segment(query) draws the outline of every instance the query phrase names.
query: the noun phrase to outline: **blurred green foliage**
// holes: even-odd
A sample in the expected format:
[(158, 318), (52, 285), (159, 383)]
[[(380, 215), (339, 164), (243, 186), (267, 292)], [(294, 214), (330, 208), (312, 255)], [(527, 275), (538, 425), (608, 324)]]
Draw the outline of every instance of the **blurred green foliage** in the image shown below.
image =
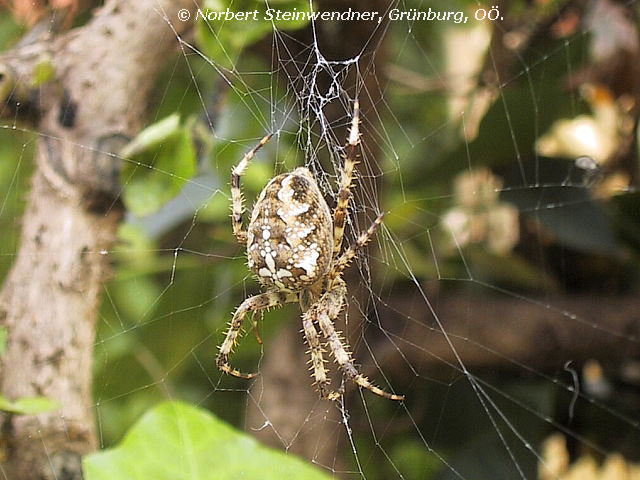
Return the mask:
[[(216, 68), (235, 70), (245, 48), (271, 33), (273, 28), (283, 31), (300, 29), (306, 25), (307, 20), (268, 20), (266, 14), (268, 9), (273, 9), (290, 12), (308, 12), (311, 4), (306, 0), (275, 0), (268, 3), (258, 0), (205, 0), (202, 9), (206, 17), (197, 22), (196, 37), (199, 45)], [(251, 13), (250, 17), (235, 18), (238, 14), (242, 15), (247, 12)]]
[[(298, 143), (296, 113), (278, 124), (270, 102), (291, 103), (294, 94), (276, 80), (270, 61), (247, 47), (273, 30), (271, 22), (198, 23), (196, 39), (204, 55), (185, 55), (161, 77), (156, 116), (141, 137), (144, 148), (135, 147), (122, 172), (123, 198), (130, 211), (142, 217), (156, 211), (188, 185), (197, 185), (199, 173), (212, 173), (218, 180), (205, 204), (169, 232), (155, 238), (135, 223), (124, 223), (119, 230), (119, 242), (112, 251), (115, 275), (106, 286), (95, 349), (94, 384), (95, 407), (102, 445), (118, 448), (87, 458), (85, 466), (89, 479), (122, 478), (122, 466), (140, 458), (143, 442), (157, 441), (167, 454), (145, 459), (145, 478), (155, 478), (152, 462), (173, 458), (190, 445), (179, 437), (187, 432), (206, 444), (203, 462), (214, 461), (219, 453), (212, 432), (221, 432), (251, 451), (262, 448), (205, 413), (179, 404), (166, 404), (150, 412), (126, 435), (133, 422), (157, 403), (173, 397), (205, 407), (233, 425), (241, 425), (245, 411), (247, 382), (221, 375), (214, 366), (216, 348), (235, 306), (259, 287), (248, 275), (242, 248), (235, 244), (229, 222), (229, 173), (232, 167), (276, 122), (281, 130), (261, 151), (242, 181), (248, 206), (275, 171), (284, 171), (307, 161)], [(467, 143), (461, 136), (459, 119), (448, 117), (446, 90), (435, 88), (420, 89), (385, 79), (384, 101), (394, 115), (383, 116), (377, 158), (385, 184), (377, 203), (388, 213), (384, 220), (390, 236), (380, 236), (382, 252), (397, 252), (395, 242), (402, 247), (403, 260), (391, 254), (375, 266), (390, 293), (406, 290), (411, 282), (435, 282), (443, 278), (467, 280), (470, 272), (477, 282), (437, 282), (439, 288), (477, 288), (482, 283), (528, 294), (560, 292), (566, 279), (538, 256), (558, 250), (577, 255), (594, 255), (611, 265), (623, 258), (638, 266), (638, 194), (632, 193), (597, 200), (587, 188), (562, 184), (572, 172), (572, 159), (540, 159), (533, 150), (534, 141), (559, 118), (588, 110), (577, 96), (566, 93), (566, 76), (587, 62), (588, 35), (577, 35), (570, 41), (540, 35), (502, 82), (498, 97), (480, 121), (478, 136)], [(354, 442), (361, 460), (367, 480), (393, 478), (399, 472), (408, 480), (447, 478), (442, 458), (463, 473), (477, 467), (475, 460), (481, 455), (494, 473), (511, 461), (499, 444), (488, 457), (487, 437), (496, 430), (477, 401), (477, 394), (453, 371), (450, 383), (406, 380), (411, 393), (407, 403), (423, 437), (406, 435), (409, 427), (390, 429), (378, 439), (369, 425), (352, 422)], [(488, 166), (505, 180), (500, 198), (517, 206), (523, 228), (534, 223), (533, 249), (522, 247), (499, 257), (474, 244), (450, 254), (443, 246), (442, 215), (453, 205), (452, 184), (458, 173), (480, 165)], [(28, 189), (35, 134), (8, 123), (0, 128), (0, 278), (4, 277), (19, 247), (19, 223)], [(452, 24), (398, 22), (390, 26), (385, 45), (392, 65), (426, 80), (441, 77), (446, 65), (443, 44)], [(194, 129), (206, 106), (206, 95), (221, 72), (230, 83), (213, 132), (210, 152), (199, 165)], [(525, 379), (502, 383), (495, 379), (502, 390), (531, 402), (537, 415), (552, 415), (555, 401), (567, 403), (551, 382)], [(564, 3), (552, 2), (511, 2), (506, 13), (513, 18), (541, 18)], [(367, 412), (350, 406), (350, 418), (397, 419), (397, 405), (375, 398), (367, 400)], [(288, 307), (266, 315), (260, 329), (266, 345), (284, 322), (297, 320), (297, 307)], [(498, 406), (528, 439), (540, 438), (545, 432), (531, 427), (530, 414), (503, 401)], [(249, 338), (238, 347), (233, 362), (242, 370), (253, 370), (263, 348)], [(250, 10), (264, 4), (253, 0), (239, 2), (205, 1), (211, 11)], [(5, 17), (0, 17), (0, 43), (15, 39), (19, 32)], [(432, 8), (444, 10), (465, 9), (477, 2), (434, 2)], [(274, 8), (310, 8), (307, 0), (272, 1)], [(637, 286), (637, 276), (623, 271), (621, 283)], [(523, 465), (527, 456), (514, 452)], [(406, 1), (408, 9), (422, 3)], [(597, 270), (589, 275), (608, 275)]]
[(180, 125), (180, 119), (176, 113), (144, 129), (121, 153), (126, 160), (121, 171), (121, 176), (123, 187), (122, 198), (128, 210), (138, 216), (145, 216), (156, 212), (164, 204), (178, 194), (186, 182), (195, 174), (197, 158), (191, 132), (188, 126)]
[(21, 215), (24, 208), (30, 175), (32, 168), (31, 161), (34, 147), (33, 134), (22, 131), (12, 125), (0, 126), (0, 236), (2, 240), (0, 244), (0, 279), (4, 278), (10, 267), (18, 247)]

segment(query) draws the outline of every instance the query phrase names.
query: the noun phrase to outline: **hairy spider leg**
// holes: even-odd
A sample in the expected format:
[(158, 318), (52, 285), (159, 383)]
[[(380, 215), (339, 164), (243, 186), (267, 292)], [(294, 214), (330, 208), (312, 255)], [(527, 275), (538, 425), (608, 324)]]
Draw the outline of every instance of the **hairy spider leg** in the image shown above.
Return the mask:
[(273, 307), (278, 307), (288, 303), (296, 302), (298, 299), (297, 294), (290, 292), (266, 292), (246, 299), (238, 308), (234, 314), (229, 326), (225, 339), (220, 348), (216, 361), (218, 368), (224, 372), (236, 377), (248, 379), (254, 378), (259, 374), (255, 373), (245, 374), (240, 372), (229, 365), (229, 357), (237, 341), (243, 322), (244, 318), (248, 312), (258, 312)]
[(319, 335), (313, 323), (313, 319), (307, 310), (302, 316), (303, 331), (307, 343), (309, 347), (309, 352), (311, 356), (311, 369), (313, 372), (314, 384), (318, 390), (321, 398), (333, 400), (339, 398), (339, 394), (329, 389), (330, 380), (327, 376), (327, 371), (324, 365), (325, 361), (323, 355), (323, 349)]
[(385, 213), (380, 213), (367, 230), (361, 234), (354, 245), (349, 247), (334, 263), (331, 270), (328, 275), (331, 278), (337, 278), (353, 259), (359, 250), (365, 246), (371, 239), (377, 228), (382, 222)]
[(273, 134), (268, 134), (262, 138), (258, 144), (248, 152), (244, 156), (240, 162), (233, 168), (231, 176), (232, 212), (231, 216), (232, 220), (233, 233), (239, 243), (246, 246), (247, 240), (247, 231), (242, 229), (242, 221), (245, 210), (244, 205), (244, 200), (240, 184), (240, 179), (247, 169), (256, 152), (270, 140)]
[[(259, 330), (258, 320), (254, 317), (256, 312), (254, 312), (251, 319), (252, 321), (252, 329), (254, 333), (256, 341), (259, 345), (262, 345), (263, 343)], [(260, 320), (263, 320), (263, 313), (261, 310), (260, 315)]]
[(345, 147), (344, 164), (341, 173), (340, 187), (337, 196), (337, 203), (335, 208), (333, 217), (334, 233), (334, 247), (333, 249), (334, 255), (338, 255), (341, 249), (348, 210), (349, 202), (355, 167), (357, 164), (357, 150), (360, 142), (359, 123), (359, 103), (357, 98), (354, 103), (354, 107), (350, 131), (347, 143)]
[(341, 278), (337, 278), (332, 287), (328, 290), (314, 307), (314, 313), (310, 314), (314, 316), (319, 325), (324, 337), (326, 338), (332, 354), (341, 369), (348, 378), (360, 386), (367, 389), (380, 396), (388, 399), (401, 401), (404, 400), (404, 396), (389, 393), (371, 383), (368, 378), (360, 373), (355, 366), (347, 343), (335, 329), (333, 322), (338, 316), (342, 308), (343, 303), (347, 293), (346, 284)]

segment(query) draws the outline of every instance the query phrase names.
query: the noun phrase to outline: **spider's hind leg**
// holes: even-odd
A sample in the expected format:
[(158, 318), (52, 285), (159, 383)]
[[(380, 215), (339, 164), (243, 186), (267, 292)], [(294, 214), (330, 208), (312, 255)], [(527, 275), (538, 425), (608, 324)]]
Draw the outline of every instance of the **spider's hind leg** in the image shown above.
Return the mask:
[(336, 400), (341, 395), (329, 389), (330, 380), (327, 376), (327, 371), (324, 365), (325, 361), (323, 357), (323, 350), (319, 335), (313, 323), (313, 319), (309, 310), (303, 314), (302, 319), (303, 331), (306, 341), (309, 346), (311, 358), (310, 362), (313, 373), (314, 383), (322, 399)]
[(244, 155), (241, 161), (236, 165), (232, 171), (231, 178), (232, 214), (231, 216), (232, 220), (233, 233), (239, 243), (246, 246), (247, 240), (247, 231), (242, 229), (242, 221), (244, 210), (244, 202), (240, 185), (240, 178), (246, 171), (250, 162), (253, 158), (258, 150), (268, 142), (273, 134), (268, 134), (262, 138), (256, 146)]
[(259, 374), (255, 373), (244, 374), (229, 365), (229, 357), (238, 339), (244, 318), (248, 312), (258, 312), (270, 308), (297, 301), (297, 295), (292, 293), (274, 292), (267, 292), (248, 298), (240, 305), (234, 314), (232, 319), (224, 341), (220, 347), (216, 361), (218, 368), (224, 372), (236, 377), (248, 379), (254, 378)]
[(335, 330), (333, 322), (338, 316), (341, 310), (346, 294), (346, 286), (343, 280), (338, 279), (335, 284), (310, 311), (314, 312), (315, 317), (337, 363), (346, 376), (355, 383), (362, 387), (367, 389), (380, 396), (388, 399), (403, 401), (405, 396), (391, 394), (371, 383), (368, 378), (360, 373), (355, 366), (351, 355), (348, 349), (348, 344), (340, 338), (339, 332)]

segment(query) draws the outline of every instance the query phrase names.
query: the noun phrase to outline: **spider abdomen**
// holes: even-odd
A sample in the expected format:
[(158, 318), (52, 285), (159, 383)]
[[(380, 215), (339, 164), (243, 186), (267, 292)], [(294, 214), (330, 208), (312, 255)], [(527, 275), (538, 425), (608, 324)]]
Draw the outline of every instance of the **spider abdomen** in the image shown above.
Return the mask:
[(309, 287), (314, 284), (326, 274), (330, 267), (333, 244), (333, 228), (330, 210), (309, 170), (301, 167), (290, 173), (279, 175), (271, 180), (260, 194), (253, 210), (247, 233), (248, 266), (263, 285), (294, 291), (298, 291)]

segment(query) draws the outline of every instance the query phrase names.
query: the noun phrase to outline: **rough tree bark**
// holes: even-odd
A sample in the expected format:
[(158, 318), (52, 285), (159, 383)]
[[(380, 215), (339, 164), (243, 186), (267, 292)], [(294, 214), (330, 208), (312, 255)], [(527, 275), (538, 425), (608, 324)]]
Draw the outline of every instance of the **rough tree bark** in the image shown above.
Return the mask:
[(7, 349), (0, 361), (1, 394), (9, 398), (43, 395), (57, 401), (61, 407), (53, 412), (27, 416), (4, 416), (2, 420), (3, 476), (12, 479), (78, 479), (82, 478), (80, 457), (96, 447), (91, 395), (91, 362), (96, 320), (102, 285), (108, 271), (109, 256), (105, 255), (113, 241), (121, 210), (116, 201), (119, 160), (114, 151), (141, 128), (156, 75), (171, 51), (178, 51), (176, 37), (192, 25), (177, 19), (178, 9), (183, 8), (193, 11), (194, 2), (189, 0), (111, 0), (98, 10), (86, 25), (54, 38), (42, 38), (0, 56), (0, 72), (10, 72), (16, 85), (15, 92), (28, 90), (31, 73), (36, 62), (49, 57), (55, 72), (55, 80), (39, 90), (35, 128), (39, 131), (35, 173), (23, 222), (20, 249), (0, 296), (0, 322), (8, 331)]

